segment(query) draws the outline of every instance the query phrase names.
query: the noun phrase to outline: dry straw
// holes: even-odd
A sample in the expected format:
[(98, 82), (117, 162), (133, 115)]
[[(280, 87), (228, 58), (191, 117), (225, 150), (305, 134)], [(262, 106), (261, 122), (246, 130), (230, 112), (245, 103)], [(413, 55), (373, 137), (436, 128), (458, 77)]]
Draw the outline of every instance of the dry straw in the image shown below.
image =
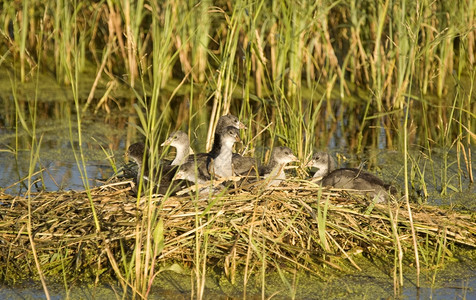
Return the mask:
[[(130, 193), (130, 188), (125, 184), (92, 189), (90, 195), (95, 206), (101, 230), (96, 230), (87, 192), (43, 192), (31, 195), (31, 225), (37, 253), (41, 262), (41, 268), (46, 275), (65, 273), (72, 276), (96, 277), (103, 274), (119, 275), (121, 262), (132, 255), (137, 229), (150, 202), (163, 224), (164, 246), (158, 257), (160, 265), (170, 265), (177, 262), (186, 267), (193, 265), (198, 235), (207, 234), (207, 263), (220, 267), (233, 283), (238, 270), (246, 268), (246, 272), (260, 272), (260, 266), (297, 268), (320, 276), (323, 265), (337, 269), (344, 269), (349, 266), (361, 269), (352, 258), (354, 253), (362, 251), (375, 254), (382, 254), (399, 249), (408, 255), (412, 255), (413, 249), (408, 213), (403, 204), (375, 204), (347, 191), (323, 190), (308, 182), (290, 182), (273, 190), (264, 190), (257, 187), (248, 191), (236, 190), (219, 197), (207, 195), (199, 197), (155, 197), (149, 202), (145, 197), (138, 202)], [(23, 197), (0, 194), (0, 263), (1, 277), (6, 281), (33, 276), (36, 271), (32, 267), (32, 253), (26, 228), (28, 200)], [(476, 247), (476, 221), (468, 215), (436, 207), (412, 204), (413, 222), (420, 248), (427, 244), (445, 246), (447, 252), (449, 244)]]

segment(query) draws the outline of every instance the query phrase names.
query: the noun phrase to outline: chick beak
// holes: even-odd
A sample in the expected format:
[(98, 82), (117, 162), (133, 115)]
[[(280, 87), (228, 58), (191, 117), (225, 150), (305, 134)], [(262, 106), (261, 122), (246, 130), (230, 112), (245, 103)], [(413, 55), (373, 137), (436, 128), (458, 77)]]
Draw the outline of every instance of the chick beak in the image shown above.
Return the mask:
[(183, 171), (179, 170), (180, 171), (177, 171), (173, 179), (174, 180), (178, 180), (183, 179)]
[(239, 129), (247, 129), (246, 125), (240, 121), (239, 125)]
[(170, 145), (171, 141), (171, 139), (169, 138), (161, 144), (162, 148), (164, 146)]

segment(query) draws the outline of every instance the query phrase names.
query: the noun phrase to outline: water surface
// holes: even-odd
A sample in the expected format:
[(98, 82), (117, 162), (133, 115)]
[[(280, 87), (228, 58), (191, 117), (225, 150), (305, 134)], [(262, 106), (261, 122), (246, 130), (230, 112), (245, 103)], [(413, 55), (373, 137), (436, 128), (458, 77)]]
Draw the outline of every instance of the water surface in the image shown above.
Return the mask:
[[(50, 96), (46, 90), (40, 99), (36, 131), (37, 140), (41, 140), (38, 160), (34, 169), (41, 172), (33, 176), (33, 190), (55, 191), (60, 190), (83, 190), (85, 179), (91, 187), (102, 184), (100, 180), (113, 176), (115, 165), (118, 169), (124, 162), (123, 156), (127, 144), (142, 139), (135, 126), (138, 122), (133, 108), (125, 106), (114, 108), (110, 114), (100, 109), (95, 115), (93, 108), (81, 116), (81, 147), (85, 165), (81, 163), (80, 141), (74, 108), (64, 100), (70, 96), (67, 91)], [(476, 185), (470, 183), (466, 167), (462, 159), (458, 164), (458, 153), (452, 149), (433, 148), (430, 155), (415, 146), (411, 150), (410, 175), (409, 184), (412, 201), (449, 206), (462, 210), (476, 211)], [(32, 149), (38, 147), (31, 145), (32, 122), (27, 120), (27, 130), (17, 120), (11, 96), (0, 88), (0, 95), (4, 101), (0, 103), (0, 117), (0, 187), (10, 194), (22, 194), (26, 192), (28, 181), (24, 179), (28, 174)], [(328, 297), (358, 299), (367, 298), (371, 299), (393, 297), (393, 281), (383, 269), (369, 267), (363, 273), (342, 275), (325, 283), (305, 276), (298, 282), (297, 298)], [(417, 290), (414, 286), (415, 279), (412, 272), (406, 272), (405, 284), (402, 294), (403, 298), (420, 299), (476, 298), (476, 262), (461, 256), (458, 261), (437, 272), (433, 283), (431, 272), (422, 277), (423, 287)], [(365, 169), (402, 189), (405, 182), (403, 167), (404, 159), (400, 150), (390, 149), (380, 143), (373, 149), (365, 149), (364, 153), (357, 155), (348, 151), (345, 134), (338, 127), (334, 136), (330, 137), (327, 149), (338, 159), (340, 166), (356, 167), (363, 164)], [(157, 299), (190, 298), (190, 277), (180, 278), (177, 274), (164, 274), (158, 280), (152, 296)], [(10, 288), (5, 286), (0, 289), (0, 299), (35, 299), (44, 297), (42, 287), (36, 282), (28, 282)], [(115, 284), (102, 284), (97, 288), (87, 285), (72, 286), (69, 295), (73, 298), (113, 298), (119, 287)], [(234, 297), (241, 298), (240, 287), (234, 288), (226, 287), (214, 278), (210, 278), (206, 293), (218, 298)], [(278, 296), (285, 298), (290, 294), (282, 289), (282, 281), (275, 276), (267, 283), (270, 292), (279, 291)], [(49, 287), (53, 299), (62, 299), (68, 294), (62, 284), (50, 283)], [(247, 295), (260, 296), (259, 277)], [(26, 117), (31, 102), (25, 101), (22, 105)], [(472, 158), (476, 157), (476, 148), (470, 148)], [(472, 168), (476, 171), (476, 162), (472, 162)]]

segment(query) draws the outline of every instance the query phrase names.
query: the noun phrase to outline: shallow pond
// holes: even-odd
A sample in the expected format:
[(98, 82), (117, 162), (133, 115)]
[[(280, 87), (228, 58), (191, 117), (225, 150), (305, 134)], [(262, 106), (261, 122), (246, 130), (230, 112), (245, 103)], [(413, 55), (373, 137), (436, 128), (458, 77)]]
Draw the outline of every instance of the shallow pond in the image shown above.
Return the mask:
[[(127, 144), (141, 139), (134, 126), (137, 120), (133, 109), (125, 108), (115, 111), (112, 115), (101, 112), (83, 115), (81, 125), (82, 137), (78, 135), (76, 119), (69, 112), (72, 108), (60, 101), (42, 102), (42, 110), (37, 121), (36, 134), (41, 141), (38, 160), (35, 166), (36, 171), (42, 170), (33, 176), (33, 190), (83, 190), (85, 180), (91, 186), (101, 185), (101, 179), (106, 179), (114, 174), (114, 167), (119, 168), (124, 164), (123, 155)], [(431, 158), (416, 149), (411, 150), (412, 159), (410, 187), (413, 201), (426, 201), (435, 205), (446, 205), (476, 213), (476, 185), (469, 183), (467, 168), (462, 161), (458, 164), (456, 151), (434, 148)], [(304, 276), (299, 280), (295, 293), (298, 298), (314, 298), (318, 297), (368, 299), (393, 297), (393, 279), (380, 268), (369, 265), (366, 271), (343, 276), (324, 282)], [(0, 187), (10, 194), (22, 194), (26, 192), (28, 182), (26, 178), (30, 166), (31, 150), (31, 136), (21, 125), (15, 130), (15, 118), (10, 108), (6, 107), (6, 100), (0, 110), (6, 112), (0, 116)], [(418, 299), (476, 298), (476, 260), (463, 258), (438, 272), (432, 285), (432, 274), (424, 275), (423, 288), (415, 289), (413, 274), (407, 271), (404, 288), (401, 294), (403, 298)], [(340, 165), (356, 167), (365, 161), (365, 168), (400, 188), (404, 185), (402, 152), (386, 150), (381, 147), (365, 151), (365, 155), (354, 155), (339, 147), (338, 137), (330, 138), (331, 152), (338, 158)], [(174, 274), (161, 275), (152, 294), (156, 299), (190, 298), (190, 279)], [(34, 281), (17, 286), (0, 288), (0, 299), (36, 299), (44, 296), (40, 285)], [(117, 287), (107, 285), (97, 288), (87, 285), (71, 287), (69, 294), (72, 298), (115, 298)], [(205, 294), (219, 298), (235, 297), (241, 298), (242, 292), (239, 288), (225, 287), (215, 278), (211, 278)], [(278, 291), (277, 298), (289, 298), (289, 291), (283, 291), (282, 282), (277, 275), (267, 280), (270, 293)], [(66, 289), (60, 284), (52, 283), (50, 292), (54, 300), (66, 297)], [(259, 282), (250, 287), (248, 295), (256, 297), (261, 295)], [(472, 158), (476, 157), (476, 150), (473, 146), (470, 150)], [(476, 171), (476, 161), (470, 166)], [(78, 152), (81, 140), (82, 153)], [(85, 164), (80, 163), (82, 154)]]
[[(52, 191), (60, 189), (69, 190), (83, 190), (83, 182), (74, 153), (71, 149), (71, 140), (77, 147), (78, 139), (77, 134), (70, 137), (69, 132), (69, 125), (61, 121), (42, 122), (37, 130), (43, 134), (38, 167), (43, 169), (42, 176), (43, 180), (36, 182), (35, 187)], [(303, 278), (299, 281), (296, 293), (297, 298), (322, 297), (330, 298), (367, 299), (393, 297), (393, 279), (379, 269), (370, 267), (364, 272), (341, 276), (324, 283), (314, 278)], [(123, 164), (125, 141), (124, 128), (117, 128), (117, 124), (102, 120), (84, 120), (83, 129), (83, 150), (86, 162), (86, 170), (91, 187), (102, 183), (96, 179), (105, 179), (115, 173), (107, 157), (113, 154), (113, 159), (119, 168)], [(436, 273), (435, 284), (431, 284), (431, 274), (422, 277), (423, 288), (415, 289), (413, 275), (406, 273), (407, 278), (401, 296), (407, 299), (426, 299), (471, 298), (476, 297), (476, 260), (465, 260), (464, 263), (455, 263)], [(449, 187), (446, 195), (441, 195), (442, 187), (443, 155), (448, 155), (448, 161), (455, 161), (455, 153), (440, 151), (434, 153), (431, 163), (436, 175), (426, 172), (425, 179), (429, 196), (426, 200), (436, 205), (446, 205), (476, 212), (475, 185), (469, 185), (463, 171), (460, 191), (452, 190), (458, 186), (460, 169), (453, 163), (448, 169)], [(403, 158), (399, 152), (385, 150), (369, 151), (367, 157), (357, 156), (345, 153), (345, 149), (330, 150), (341, 160), (341, 165), (357, 166), (363, 158), (367, 160), (373, 171), (384, 179), (398, 186), (403, 187)], [(9, 187), (6, 192), (14, 194), (26, 192), (26, 185), (16, 183), (28, 174), (30, 154), (27, 141), (20, 138), (20, 143), (24, 143), (16, 155), (9, 151), (0, 152), (0, 188)], [(190, 281), (175, 274), (160, 277), (152, 294), (155, 299), (182, 298), (190, 298)], [(0, 299), (38, 299), (43, 297), (43, 291), (38, 283), (31, 282), (13, 287), (3, 287), (0, 291)], [(115, 297), (114, 289), (109, 285), (96, 287), (79, 285), (71, 288), (69, 295), (74, 298), (108, 298)], [(230, 297), (242, 298), (239, 289), (225, 288), (216, 283), (216, 279), (210, 279), (210, 285), (205, 294), (221, 299)], [(0, 144), (3, 150), (14, 147), (15, 133), (3, 128), (0, 137)], [(65, 288), (60, 284), (48, 284), (53, 299), (63, 299), (66, 295)], [(282, 285), (276, 274), (276, 278), (271, 278), (267, 284), (272, 292)], [(260, 296), (259, 283), (248, 289), (248, 296)], [(415, 185), (413, 191), (414, 200), (426, 201), (417, 197), (422, 193), (421, 186)], [(430, 162), (421, 156), (419, 165), (422, 169), (426, 164), (428, 169)], [(277, 298), (287, 298), (289, 291), (282, 290), (277, 294)], [(101, 147), (113, 150), (106, 154)], [(36, 175), (33, 179), (40, 179), (40, 175)], [(476, 158), (476, 150), (471, 152)], [(420, 155), (415, 151), (414, 156)]]
[[(33, 191), (44, 189), (48, 191), (67, 190), (84, 190), (83, 174), (87, 174), (88, 182), (91, 187), (100, 183), (96, 180), (109, 178), (114, 172), (112, 165), (107, 158), (115, 153), (109, 149), (124, 147), (121, 141), (122, 134), (120, 130), (104, 123), (92, 122), (83, 124), (83, 153), (85, 160), (85, 173), (81, 160), (81, 153), (79, 152), (77, 132), (73, 132), (73, 137), (69, 133), (69, 125), (61, 121), (48, 121), (36, 128), (42, 136), (39, 153), (39, 157), (35, 170), (43, 170), (40, 174), (33, 176), (32, 181), (37, 181), (33, 187)], [(14, 152), (15, 142), (15, 133), (7, 129), (0, 129), (0, 143), (3, 147), (0, 153), (0, 163), (2, 171), (0, 175), (0, 187), (7, 188), (6, 192), (11, 194), (24, 193), (26, 189), (26, 180), (22, 181), (29, 173), (31, 150), (30, 142), (24, 132), (24, 136), (20, 135), (18, 151)], [(116, 150), (119, 164), (123, 162), (121, 150)], [(76, 147), (75, 151), (72, 150), (72, 144)], [(110, 157), (115, 160), (115, 157)]]
[[(290, 299), (293, 295), (298, 299), (391, 299), (395, 298), (404, 299), (476, 299), (476, 263), (474, 250), (471, 258), (462, 258), (460, 262), (448, 263), (446, 267), (435, 273), (429, 272), (422, 274), (420, 281), (422, 288), (416, 289), (413, 270), (407, 270), (403, 289), (395, 294), (393, 287), (393, 279), (384, 272), (383, 268), (371, 263), (365, 264), (362, 272), (329, 278), (324, 282), (308, 275), (298, 275), (295, 279), (297, 289), (285, 286), (277, 273), (271, 271), (266, 277), (266, 297), (273, 295), (272, 299)], [(122, 296), (122, 289), (118, 283), (102, 283), (97, 285), (80, 283), (76, 284), (69, 284), (67, 289), (60, 283), (48, 282), (48, 287), (51, 299), (63, 299), (68, 296), (72, 299), (114, 299)], [(192, 294), (190, 277), (169, 271), (161, 273), (157, 278), (149, 296), (150, 299), (190, 299)], [(226, 279), (215, 277), (208, 277), (204, 293), (205, 299), (243, 299), (243, 282), (238, 282), (232, 286)], [(44, 299), (44, 292), (39, 282), (30, 281), (14, 286), (0, 286), (0, 299)], [(254, 299), (261, 298), (261, 279), (251, 277), (247, 285), (246, 294), (248, 298)], [(284, 274), (291, 283), (293, 279), (292, 274)]]

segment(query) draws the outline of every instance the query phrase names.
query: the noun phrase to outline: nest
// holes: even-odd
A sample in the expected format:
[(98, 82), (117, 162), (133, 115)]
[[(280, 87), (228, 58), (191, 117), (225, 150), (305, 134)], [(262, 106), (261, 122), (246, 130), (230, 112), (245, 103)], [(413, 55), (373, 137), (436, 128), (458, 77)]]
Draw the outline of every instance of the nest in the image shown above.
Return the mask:
[[(357, 252), (382, 253), (401, 251), (412, 255), (413, 245), (408, 210), (405, 203), (376, 204), (350, 192), (322, 189), (308, 182), (294, 181), (273, 189), (256, 188), (248, 191), (229, 190), (221, 195), (192, 195), (177, 197), (133, 197), (127, 184), (95, 188), (88, 192), (47, 192), (33, 194), (30, 198), (0, 194), (0, 271), (2, 278), (8, 280), (36, 275), (36, 269), (32, 250), (34, 246), (42, 271), (47, 275), (66, 273), (70, 275), (93, 276), (118, 270), (120, 263), (131, 259), (133, 248), (139, 244), (144, 249), (145, 241), (160, 220), (163, 245), (155, 256), (157, 262), (167, 264), (174, 262), (192, 265), (198, 254), (211, 265), (218, 267), (232, 278), (240, 267), (251, 268), (266, 261), (268, 266), (292, 266), (315, 273), (324, 264), (341, 270), (343, 261), (359, 268), (352, 256)], [(447, 247), (451, 243), (476, 248), (476, 225), (474, 217), (453, 211), (430, 206), (411, 204), (412, 217), (419, 246), (428, 245)], [(99, 231), (96, 224), (91, 202), (97, 216)], [(27, 227), (31, 222), (31, 236)]]

